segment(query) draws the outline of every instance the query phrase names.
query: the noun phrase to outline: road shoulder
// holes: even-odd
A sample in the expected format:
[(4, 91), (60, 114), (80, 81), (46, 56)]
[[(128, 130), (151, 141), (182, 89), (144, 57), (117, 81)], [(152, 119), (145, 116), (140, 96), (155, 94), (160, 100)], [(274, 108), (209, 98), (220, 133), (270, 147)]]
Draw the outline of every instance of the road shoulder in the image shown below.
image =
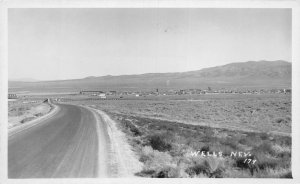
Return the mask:
[(135, 177), (135, 173), (139, 173), (142, 169), (142, 165), (143, 165), (138, 159), (137, 155), (133, 152), (131, 147), (127, 141), (127, 139), (125, 135), (122, 131), (117, 128), (116, 122), (111, 119), (106, 113), (100, 110), (84, 106), (94, 112), (106, 126), (107, 132), (109, 136), (110, 148), (110, 161), (109, 165), (113, 167), (113, 173), (111, 173), (111, 177)]

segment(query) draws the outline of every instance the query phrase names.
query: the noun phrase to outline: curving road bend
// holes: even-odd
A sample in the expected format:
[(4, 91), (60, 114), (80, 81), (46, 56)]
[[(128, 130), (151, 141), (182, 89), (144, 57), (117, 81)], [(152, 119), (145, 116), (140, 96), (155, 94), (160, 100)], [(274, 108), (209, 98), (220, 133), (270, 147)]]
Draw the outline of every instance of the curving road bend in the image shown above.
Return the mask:
[(109, 164), (109, 146), (110, 142), (105, 123), (101, 122), (97, 124), (97, 120), (92, 111), (79, 106), (63, 104), (57, 104), (61, 109), (56, 115), (28, 129), (22, 131), (9, 137), (8, 144), (8, 178), (77, 178), (110, 177)]

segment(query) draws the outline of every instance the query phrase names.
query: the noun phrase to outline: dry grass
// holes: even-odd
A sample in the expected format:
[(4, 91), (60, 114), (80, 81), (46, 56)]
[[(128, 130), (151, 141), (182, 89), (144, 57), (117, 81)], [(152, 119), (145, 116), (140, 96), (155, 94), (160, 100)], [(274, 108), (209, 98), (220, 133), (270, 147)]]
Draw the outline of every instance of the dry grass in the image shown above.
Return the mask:
[(189, 96), (182, 97), (179, 99), (169, 98), (165, 98), (149, 100), (110, 100), (106, 101), (102, 100), (92, 101), (94, 100), (86, 101), (83, 100), (72, 103), (76, 103), (95, 106), (95, 107), (109, 112), (113, 112), (128, 115), (133, 115), (158, 119), (165, 120), (175, 121), (190, 124), (214, 127), (217, 128), (225, 128), (246, 131), (258, 131), (258, 127), (263, 132), (270, 132), (281, 133), (287, 135), (291, 133), (291, 95), (227, 95), (221, 94), (223, 95), (201, 95), (190, 97), (194, 99), (192, 101)]
[[(147, 177), (194, 177), (259, 178), (278, 177), (291, 178), (291, 134), (291, 95), (229, 95), (211, 96), (203, 95), (192, 101), (185, 99), (123, 100), (112, 101), (108, 100), (86, 101), (87, 100), (69, 101), (72, 103), (86, 105), (103, 110), (113, 118), (127, 135), (130, 142), (144, 164), (144, 170), (136, 175)], [(191, 151), (222, 152), (222, 157), (214, 157), (190, 156)], [(239, 151), (252, 153), (245, 158), (232, 157), (230, 153)], [(247, 159), (258, 160), (253, 164), (243, 162)]]
[[(197, 126), (165, 121), (113, 113), (108, 114), (118, 122), (119, 126), (127, 135), (132, 145), (140, 156), (140, 161), (144, 162), (144, 170), (136, 175), (148, 177), (229, 177), (265, 177), (290, 177), (291, 159), (291, 137), (269, 134), (248, 132)], [(247, 158), (257, 160), (256, 164), (250, 164), (244, 163), (245, 158), (231, 157), (231, 152), (238, 152), (236, 151), (249, 152), (253, 154), (246, 157)], [(222, 157), (213, 157), (191, 156), (191, 151), (198, 151), (222, 152)], [(128, 128), (128, 123), (124, 123), (130, 121), (134, 129)], [(135, 129), (139, 129), (139, 135), (135, 134)]]

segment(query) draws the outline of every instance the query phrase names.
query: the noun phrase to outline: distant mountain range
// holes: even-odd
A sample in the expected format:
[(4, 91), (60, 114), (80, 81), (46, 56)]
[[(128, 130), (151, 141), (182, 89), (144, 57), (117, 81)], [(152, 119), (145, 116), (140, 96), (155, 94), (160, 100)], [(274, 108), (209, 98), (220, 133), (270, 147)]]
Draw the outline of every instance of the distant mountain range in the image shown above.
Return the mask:
[(239, 63), (233, 63), (215, 67), (206, 68), (199, 70), (186, 72), (164, 73), (151, 73), (135, 75), (128, 75), (112, 76), (110, 75), (97, 77), (92, 76), (81, 79), (50, 81), (29, 82), (9, 81), (9, 86), (10, 90), (14, 89), (31, 90), (55, 91), (58, 90), (67, 90), (71, 91), (93, 89), (109, 90), (128, 89), (137, 90), (161, 88), (179, 89), (182, 88), (206, 88), (209, 86), (215, 88), (263, 88), (291, 88), (291, 76), (292, 64), (285, 61), (279, 60), (277, 61), (251, 61)]

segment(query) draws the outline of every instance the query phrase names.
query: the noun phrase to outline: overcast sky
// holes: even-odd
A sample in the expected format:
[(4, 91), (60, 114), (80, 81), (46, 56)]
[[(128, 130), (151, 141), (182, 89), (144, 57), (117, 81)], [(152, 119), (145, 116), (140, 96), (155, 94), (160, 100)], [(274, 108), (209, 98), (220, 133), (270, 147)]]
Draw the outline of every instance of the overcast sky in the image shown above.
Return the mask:
[(49, 80), (83, 78), (89, 76), (132, 74), (164, 72), (177, 72), (197, 70), (208, 67), (222, 65), (227, 63), (263, 60), (282, 60), (291, 61), (291, 11), (287, 9), (8, 9), (8, 55), (9, 79), (17, 79), (30, 78), (40, 80)]

